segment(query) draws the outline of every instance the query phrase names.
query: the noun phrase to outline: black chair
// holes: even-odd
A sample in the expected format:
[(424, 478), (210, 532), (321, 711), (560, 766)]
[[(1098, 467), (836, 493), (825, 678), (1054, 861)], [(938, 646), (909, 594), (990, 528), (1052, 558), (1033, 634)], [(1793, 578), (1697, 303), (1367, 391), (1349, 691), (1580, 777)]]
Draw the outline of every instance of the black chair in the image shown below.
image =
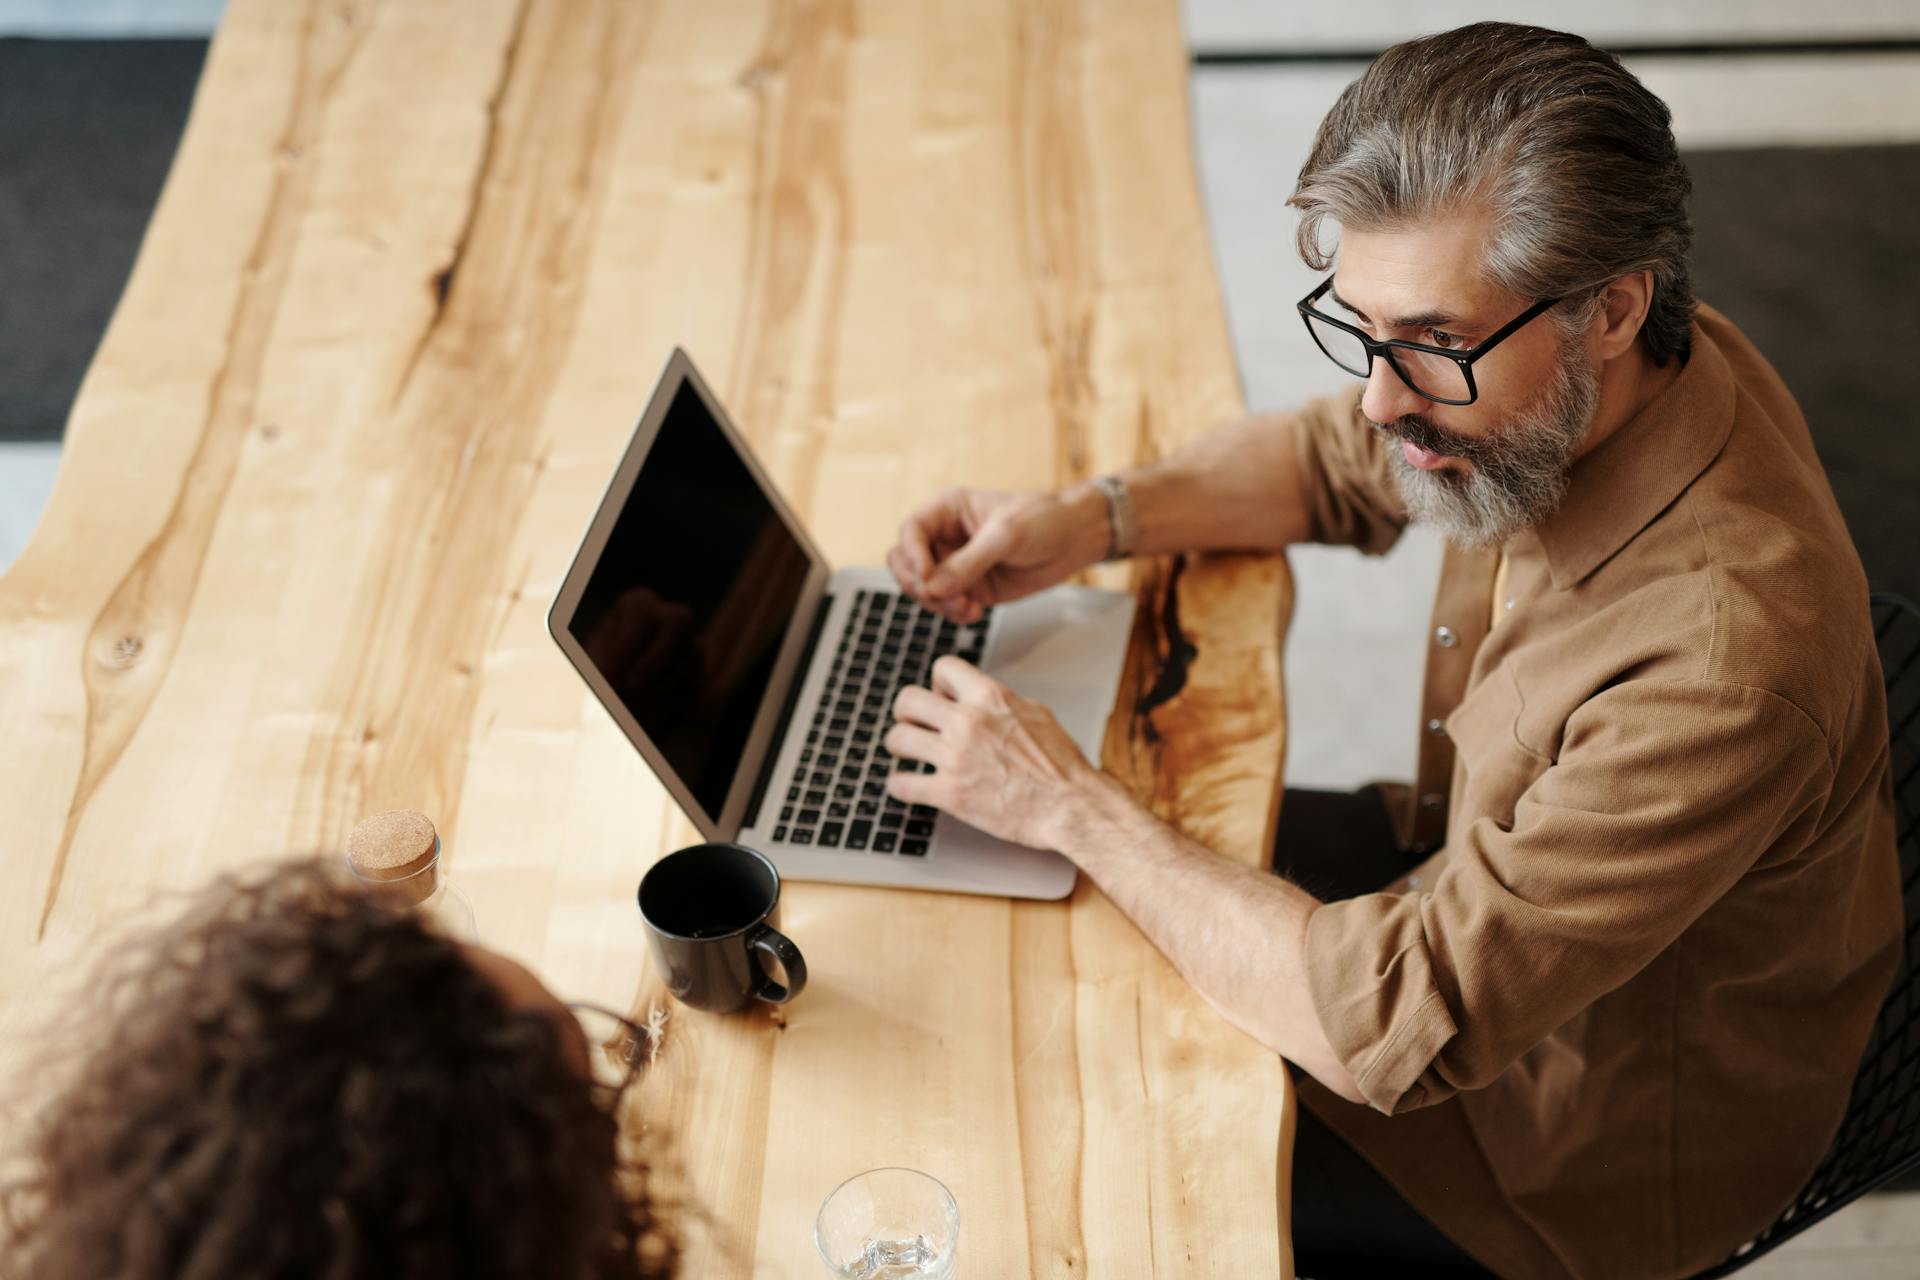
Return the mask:
[(1891, 766), (1905, 922), (1905, 959), (1875, 1023), (1854, 1082), (1848, 1108), (1830, 1150), (1792, 1204), (1756, 1238), (1723, 1263), (1698, 1274), (1697, 1280), (1729, 1275), (1867, 1193), (1920, 1168), (1920, 607), (1898, 595), (1874, 594), (1872, 613), (1886, 683), (1891, 741)]

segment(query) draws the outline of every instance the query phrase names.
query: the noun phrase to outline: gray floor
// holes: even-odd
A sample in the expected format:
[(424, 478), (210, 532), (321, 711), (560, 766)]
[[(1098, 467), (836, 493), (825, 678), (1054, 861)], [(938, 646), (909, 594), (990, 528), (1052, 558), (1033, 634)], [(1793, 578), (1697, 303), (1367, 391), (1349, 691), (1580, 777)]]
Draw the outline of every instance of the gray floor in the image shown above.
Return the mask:
[[(82, 37), (109, 39), (207, 36), (214, 30), (226, 0), (0, 0), (0, 36), (41, 38)], [(57, 442), (0, 442), (0, 575), (13, 563), (30, 538), (53, 488), (61, 451)], [(28, 406), (18, 400), (0, 406), (0, 415), (24, 413)], [(0, 289), (19, 290), (23, 282), (12, 278), (0, 281)], [(14, 433), (0, 420), (0, 441)], [(128, 232), (137, 240), (140, 226), (136, 223)], [(126, 245), (129, 262), (134, 244)], [(19, 193), (25, 199), (36, 193)]]
[(123, 289), (185, 123), (208, 47), (205, 39), (0, 39), (0, 239), (0, 415), (0, 442), (60, 440), (83, 377)]
[(61, 450), (59, 443), (32, 442), (0, 444), (0, 575), (13, 562), (32, 535), (52, 488), (60, 459)]

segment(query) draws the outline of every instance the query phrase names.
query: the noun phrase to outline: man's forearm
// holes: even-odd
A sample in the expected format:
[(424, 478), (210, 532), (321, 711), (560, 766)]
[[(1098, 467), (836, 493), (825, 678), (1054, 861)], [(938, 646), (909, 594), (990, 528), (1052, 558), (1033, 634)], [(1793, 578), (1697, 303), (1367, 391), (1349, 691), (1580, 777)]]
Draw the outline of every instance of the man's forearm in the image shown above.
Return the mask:
[[(1134, 502), (1139, 537), (1136, 554), (1146, 556), (1204, 550), (1279, 550), (1306, 539), (1309, 531), (1294, 433), (1299, 427), (1294, 413), (1255, 415), (1213, 428), (1163, 460), (1121, 472)], [(1104, 502), (1096, 507), (1104, 520)]]
[(1325, 1036), (1309, 994), (1305, 962), (1306, 926), (1317, 900), (1281, 877), (1210, 853), (1140, 807), (1118, 783), (1103, 775), (1061, 840), (1061, 851), (1078, 864), (1224, 1017), (1349, 1100), (1363, 1101), (1348, 1071)]

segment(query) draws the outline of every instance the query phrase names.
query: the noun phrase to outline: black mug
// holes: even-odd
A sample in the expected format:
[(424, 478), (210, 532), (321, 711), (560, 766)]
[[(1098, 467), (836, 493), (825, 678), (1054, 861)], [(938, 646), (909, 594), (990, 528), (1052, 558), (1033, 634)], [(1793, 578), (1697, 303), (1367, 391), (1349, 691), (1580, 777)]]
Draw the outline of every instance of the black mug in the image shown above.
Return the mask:
[[(736, 843), (710, 843), (675, 851), (658, 860), (639, 883), (638, 902), (653, 957), (670, 993), (690, 1007), (716, 1012), (733, 1012), (760, 1000), (775, 1004), (787, 1003), (804, 988), (808, 973), (798, 948), (775, 928), (780, 892), (779, 874), (766, 856)], [(784, 986), (769, 978), (761, 956), (779, 961), (788, 979)]]

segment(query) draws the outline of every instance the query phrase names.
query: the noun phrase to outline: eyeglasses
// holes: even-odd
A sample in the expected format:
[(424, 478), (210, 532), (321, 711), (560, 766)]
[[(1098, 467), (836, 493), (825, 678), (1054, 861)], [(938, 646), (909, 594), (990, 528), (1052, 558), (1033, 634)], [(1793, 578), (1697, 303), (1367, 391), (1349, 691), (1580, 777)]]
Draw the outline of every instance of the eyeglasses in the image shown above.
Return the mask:
[(1377, 341), (1354, 326), (1319, 311), (1312, 305), (1332, 289), (1333, 277), (1328, 277), (1296, 305), (1316, 345), (1338, 366), (1362, 378), (1370, 377), (1373, 357), (1383, 357), (1403, 382), (1423, 398), (1439, 404), (1462, 405), (1474, 403), (1478, 394), (1472, 366), (1498, 344), (1563, 299), (1542, 299), (1469, 352), (1398, 340)]
[(574, 1015), (584, 1037), (593, 1085), (617, 1101), (651, 1058), (654, 1040), (647, 1028), (605, 1007), (585, 1002), (568, 1002), (567, 1007)]

